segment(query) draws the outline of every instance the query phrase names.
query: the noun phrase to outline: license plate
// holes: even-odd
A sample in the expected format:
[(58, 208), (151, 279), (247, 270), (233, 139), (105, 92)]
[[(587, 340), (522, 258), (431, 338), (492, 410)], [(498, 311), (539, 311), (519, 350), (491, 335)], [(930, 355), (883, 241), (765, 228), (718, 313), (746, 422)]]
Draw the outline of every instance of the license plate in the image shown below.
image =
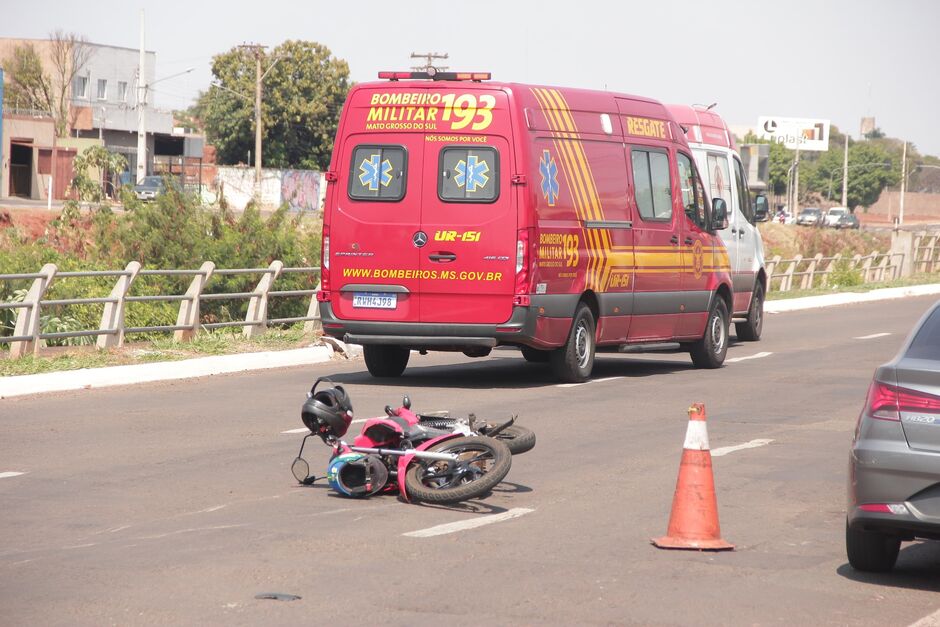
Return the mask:
[(395, 309), (397, 304), (397, 295), (394, 293), (379, 293), (364, 292), (353, 294), (353, 308)]

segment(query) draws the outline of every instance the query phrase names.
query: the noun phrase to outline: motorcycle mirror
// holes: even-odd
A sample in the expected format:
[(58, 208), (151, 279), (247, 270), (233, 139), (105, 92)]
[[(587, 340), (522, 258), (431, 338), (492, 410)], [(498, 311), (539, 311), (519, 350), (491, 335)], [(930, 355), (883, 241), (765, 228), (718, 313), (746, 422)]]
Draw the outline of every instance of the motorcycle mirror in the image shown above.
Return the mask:
[(410, 409), (411, 405), (411, 401), (409, 396), (410, 395), (406, 394), (403, 396), (403, 400), (402, 404), (404, 408), (409, 409)]
[(309, 464), (301, 457), (297, 457), (291, 465), (291, 470), (293, 475), (299, 483), (304, 483), (309, 476)]

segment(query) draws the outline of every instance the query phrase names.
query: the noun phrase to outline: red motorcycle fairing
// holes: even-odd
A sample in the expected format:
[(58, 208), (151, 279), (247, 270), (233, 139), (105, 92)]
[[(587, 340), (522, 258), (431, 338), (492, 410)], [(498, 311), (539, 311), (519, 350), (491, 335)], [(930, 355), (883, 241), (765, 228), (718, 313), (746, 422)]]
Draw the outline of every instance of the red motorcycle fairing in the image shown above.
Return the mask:
[[(405, 476), (408, 466), (414, 457), (414, 454), (408, 454), (398, 458), (397, 479), (400, 495), (405, 502), (410, 502), (407, 492), (405, 482)], [(419, 451), (426, 450), (439, 443), (447, 440), (462, 437), (460, 433), (452, 433), (428, 440), (415, 448), (414, 450)]]

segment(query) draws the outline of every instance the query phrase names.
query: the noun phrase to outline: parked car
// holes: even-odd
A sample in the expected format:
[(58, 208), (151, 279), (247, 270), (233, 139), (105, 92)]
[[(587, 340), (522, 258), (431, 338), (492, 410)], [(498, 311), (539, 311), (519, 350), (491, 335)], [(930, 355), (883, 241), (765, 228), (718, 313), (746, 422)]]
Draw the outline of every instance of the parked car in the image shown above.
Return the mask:
[(167, 188), (167, 182), (174, 187), (178, 187), (176, 180), (160, 176), (145, 176), (141, 183), (134, 186), (134, 193), (139, 200), (153, 200), (158, 196), (166, 192)]
[(825, 217), (824, 226), (835, 228), (838, 228), (838, 224), (839, 220), (842, 216), (850, 213), (845, 207), (834, 207), (827, 210)]
[(839, 219), (835, 227), (839, 229), (860, 229), (860, 221), (853, 213), (844, 213)]
[(859, 571), (890, 571), (896, 562), (901, 542), (918, 538), (940, 540), (940, 300), (919, 321), (896, 357), (876, 370), (856, 428), (850, 454), (846, 530), (846, 550), (850, 564)]
[(799, 214), (796, 221), (797, 225), (817, 226), (821, 225), (823, 220), (823, 214), (819, 208), (804, 208)]

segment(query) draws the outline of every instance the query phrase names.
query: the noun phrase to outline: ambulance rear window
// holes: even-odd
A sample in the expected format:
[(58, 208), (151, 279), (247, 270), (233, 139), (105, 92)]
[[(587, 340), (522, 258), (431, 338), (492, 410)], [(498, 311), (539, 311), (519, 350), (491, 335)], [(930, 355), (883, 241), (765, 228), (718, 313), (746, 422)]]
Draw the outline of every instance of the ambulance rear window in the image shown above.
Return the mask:
[(391, 145), (361, 145), (354, 148), (350, 166), (350, 173), (348, 191), (350, 198), (358, 200), (389, 201), (399, 201), (404, 197), (407, 168), (407, 154), (404, 147)]
[(497, 149), (489, 147), (470, 147), (456, 146), (443, 148), (440, 153), (439, 163), (438, 192), (440, 200), (453, 202), (491, 203), (497, 199), (499, 194), (499, 165)]

